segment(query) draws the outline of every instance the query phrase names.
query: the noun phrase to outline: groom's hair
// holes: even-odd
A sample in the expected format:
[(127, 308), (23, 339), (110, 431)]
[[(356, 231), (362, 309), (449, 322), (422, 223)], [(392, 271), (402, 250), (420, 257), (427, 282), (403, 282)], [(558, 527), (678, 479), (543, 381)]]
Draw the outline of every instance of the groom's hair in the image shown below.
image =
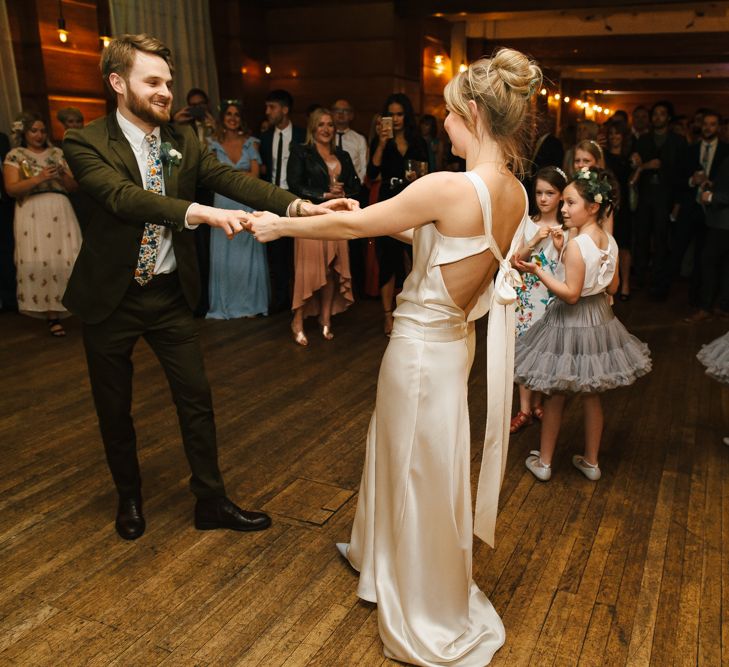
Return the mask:
[(155, 37), (143, 33), (134, 35), (130, 34), (124, 34), (112, 39), (107, 47), (103, 50), (100, 63), (100, 67), (103, 79), (109, 89), (113, 93), (109, 81), (110, 74), (116, 73), (126, 80), (133, 65), (137, 50), (161, 57), (169, 66), (171, 73), (174, 73), (174, 66), (170, 49), (163, 43)]

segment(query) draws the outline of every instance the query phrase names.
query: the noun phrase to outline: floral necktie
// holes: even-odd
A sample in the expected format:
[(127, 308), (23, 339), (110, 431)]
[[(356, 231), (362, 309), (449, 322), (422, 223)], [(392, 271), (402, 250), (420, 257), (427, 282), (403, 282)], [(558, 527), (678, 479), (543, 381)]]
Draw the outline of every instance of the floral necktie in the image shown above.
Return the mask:
[[(134, 279), (140, 285), (144, 286), (152, 280), (154, 268), (156, 263), (159, 246), (163, 226), (150, 223), (145, 223)], [(162, 195), (162, 165), (160, 157), (160, 150), (158, 139), (152, 133), (144, 137), (149, 145), (147, 157), (147, 166), (145, 180), (145, 189), (152, 192)]]

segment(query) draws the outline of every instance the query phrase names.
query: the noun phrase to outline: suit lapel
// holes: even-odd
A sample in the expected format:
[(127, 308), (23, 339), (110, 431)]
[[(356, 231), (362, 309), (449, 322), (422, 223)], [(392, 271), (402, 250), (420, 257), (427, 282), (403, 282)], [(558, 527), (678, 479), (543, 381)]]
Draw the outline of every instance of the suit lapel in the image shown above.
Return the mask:
[[(181, 168), (181, 164), (171, 166), (168, 164), (163, 164), (165, 191), (166, 196), (173, 197), (177, 197), (178, 193), (179, 172)], [(170, 125), (165, 125), (161, 127), (161, 141), (169, 143), (173, 149), (177, 150), (183, 154), (181, 138), (173, 129)]]
[(125, 166), (129, 175), (138, 186), (144, 187), (138, 165), (130, 146), (123, 134), (116, 120), (115, 113), (108, 115), (108, 123), (109, 143), (112, 150)]

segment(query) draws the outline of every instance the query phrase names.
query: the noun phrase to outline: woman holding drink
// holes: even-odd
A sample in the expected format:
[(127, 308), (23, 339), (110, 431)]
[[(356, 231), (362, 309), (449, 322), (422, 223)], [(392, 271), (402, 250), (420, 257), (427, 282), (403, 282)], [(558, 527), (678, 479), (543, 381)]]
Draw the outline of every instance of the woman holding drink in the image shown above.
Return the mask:
[[(332, 340), (331, 316), (347, 309), (353, 302), (347, 241), (322, 241), (296, 238), (294, 245), (294, 259), (295, 273), (292, 309), (294, 314), (291, 326), (295, 342), (303, 347), (309, 344), (304, 331), (304, 318), (317, 314), (323, 339)], [(287, 169), (288, 188), (294, 194), (317, 203), (340, 197), (355, 197), (360, 189), (360, 182), (348, 153), (335, 146), (335, 129), (331, 113), (320, 107), (311, 113), (308, 121), (306, 142), (302, 146), (293, 143)]]
[(66, 333), (59, 320), (70, 315), (61, 303), (71, 271), (80, 247), (81, 235), (76, 217), (67, 194), (76, 189), (77, 185), (59, 148), (50, 145), (45, 124), (41, 116), (35, 113), (22, 113), (12, 126), (16, 147), (7, 154), (4, 164), (4, 180), (7, 193), (16, 200), (14, 220), (15, 242), (15, 260), (17, 271), (17, 298), (20, 313), (33, 317), (46, 319), (49, 332), (53, 337), (64, 337)]
[[(370, 148), (370, 160), (367, 173), (370, 181), (382, 176), (378, 201), (385, 201), (402, 192), (406, 186), (418, 177), (417, 163), (424, 162), (427, 174), (428, 148), (418, 128), (412, 105), (408, 97), (400, 92), (389, 96), (385, 103), (378, 133)], [(410, 246), (390, 237), (379, 237), (376, 241), (380, 292), (384, 313), (384, 331), (387, 336), (392, 332), (395, 288), (401, 288), (406, 275), (406, 256), (409, 264), (412, 256)]]

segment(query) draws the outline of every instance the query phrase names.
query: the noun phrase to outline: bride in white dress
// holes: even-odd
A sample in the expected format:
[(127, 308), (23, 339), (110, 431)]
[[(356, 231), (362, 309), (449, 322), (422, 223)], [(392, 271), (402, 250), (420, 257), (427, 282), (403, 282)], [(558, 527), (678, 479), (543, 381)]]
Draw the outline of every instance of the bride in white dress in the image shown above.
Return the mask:
[[(359, 211), (299, 219), (280, 218), (267, 213), (249, 219), (249, 228), (261, 242), (283, 237), (334, 239), (390, 235), (413, 243), (413, 268), (398, 298), (393, 331), (380, 368), (375, 409), (368, 432), (366, 456), (350, 543), (337, 546), (359, 574), (358, 596), (377, 604), (379, 629), (386, 657), (413, 664), (484, 667), (505, 641), (505, 631), (497, 612), (472, 579), (472, 537), (474, 533), (493, 546), (498, 496), (506, 460), (512, 394), (515, 286), (521, 279), (509, 264), (528, 216), (526, 192), (512, 172), (521, 166), (519, 141), (533, 92), (541, 86), (541, 71), (521, 53), (503, 48), (490, 59), (479, 60), (451, 81), (444, 92), (449, 114), (444, 123), (456, 155), (466, 158), (467, 173), (435, 172), (415, 181), (398, 196)], [(470, 440), (467, 389), (475, 342), (474, 321), (489, 312), (488, 341), (488, 415), (474, 522), (472, 518), (470, 478)]]

